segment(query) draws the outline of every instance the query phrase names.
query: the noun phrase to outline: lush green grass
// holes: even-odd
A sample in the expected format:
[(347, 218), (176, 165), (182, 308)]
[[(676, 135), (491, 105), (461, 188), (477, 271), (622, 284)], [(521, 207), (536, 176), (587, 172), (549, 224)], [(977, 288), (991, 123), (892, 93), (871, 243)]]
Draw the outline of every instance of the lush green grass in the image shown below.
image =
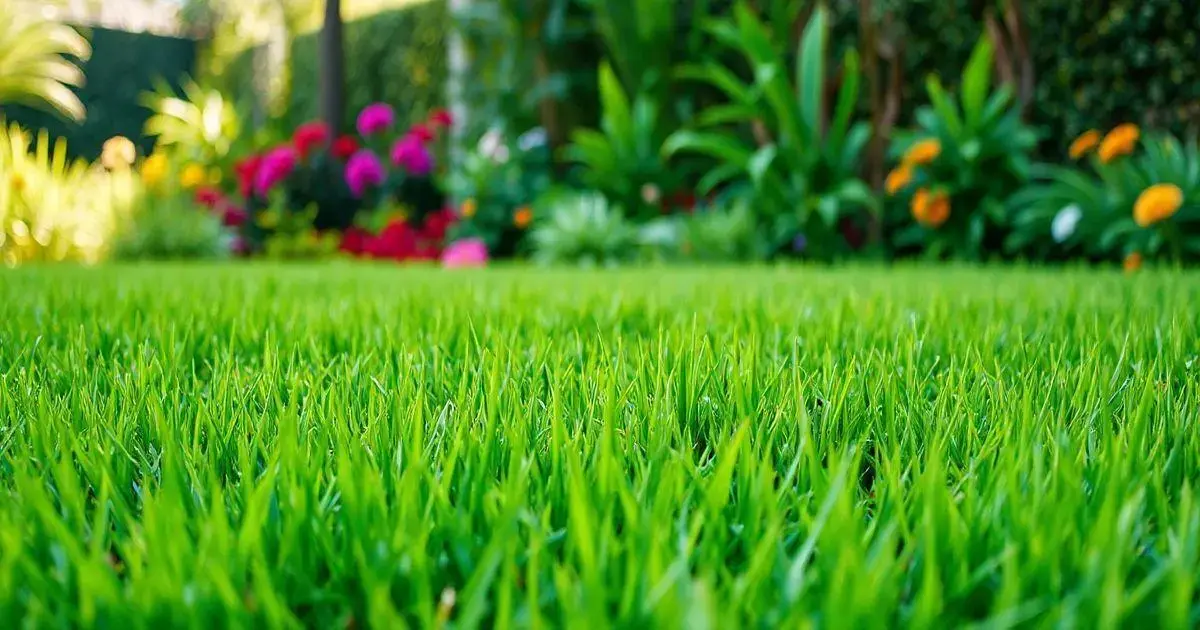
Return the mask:
[(425, 626), (446, 618), (457, 627), (590, 626), (724, 628), (807, 624), (845, 628), (938, 627), (985, 620), (990, 626), (1110, 627), (1126, 624), (1179, 628), (1197, 624), (1200, 569), (1199, 276), (1193, 274), (949, 269), (557, 272), (509, 269), (466, 273), (362, 267), (225, 267), (27, 269), (0, 275), (0, 620), (38, 627), (397, 626)]

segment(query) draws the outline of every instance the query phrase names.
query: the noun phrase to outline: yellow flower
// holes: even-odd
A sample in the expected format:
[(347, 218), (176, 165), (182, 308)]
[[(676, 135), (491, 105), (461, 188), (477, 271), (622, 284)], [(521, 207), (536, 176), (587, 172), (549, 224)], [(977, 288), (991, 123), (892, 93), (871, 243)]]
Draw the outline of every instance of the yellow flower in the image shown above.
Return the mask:
[(1118, 157), (1132, 153), (1140, 137), (1140, 129), (1134, 124), (1127, 123), (1118, 126), (1106, 135), (1099, 145), (1098, 154), (1102, 162), (1107, 164)]
[(101, 163), (107, 170), (114, 170), (130, 166), (136, 159), (136, 149), (133, 143), (128, 138), (121, 136), (114, 136), (107, 140), (102, 147)]
[(477, 205), (475, 199), (466, 199), (463, 203), (460, 209), (461, 216), (465, 218), (470, 218), (474, 216), (477, 210)]
[(903, 162), (910, 165), (923, 165), (928, 164), (937, 158), (941, 152), (941, 146), (939, 140), (930, 138), (918, 141), (908, 149), (903, 158)]
[(1140, 269), (1143, 263), (1143, 258), (1141, 254), (1137, 252), (1132, 252), (1126, 256), (1123, 262), (1123, 267), (1126, 273), (1131, 273)]
[(949, 218), (951, 208), (949, 199), (945, 192), (941, 191), (930, 192), (925, 189), (919, 189), (912, 199), (911, 208), (912, 215), (917, 222), (924, 226), (937, 229)]
[(149, 187), (156, 187), (162, 183), (166, 176), (168, 168), (167, 157), (163, 154), (159, 153), (155, 153), (144, 160), (141, 169), (141, 175), (144, 184)]
[(25, 188), (27, 183), (24, 177), (21, 173), (14, 172), (10, 176), (9, 181), (10, 187), (14, 193), (21, 193)]
[(180, 186), (186, 190), (192, 190), (204, 184), (207, 179), (208, 175), (207, 171), (200, 165), (193, 163), (185, 167), (180, 176)]
[(1172, 184), (1156, 184), (1144, 190), (1139, 196), (1134, 205), (1133, 215), (1136, 223), (1144, 228), (1169, 218), (1178, 211), (1183, 202), (1183, 194), (1180, 188)]
[(1071, 144), (1069, 148), (1069, 157), (1073, 160), (1077, 160), (1085, 156), (1096, 148), (1100, 144), (1101, 136), (1099, 131), (1093, 129), (1085, 132), (1076, 138)]
[(520, 229), (524, 229), (529, 226), (533, 219), (533, 211), (527, 206), (521, 206), (514, 214), (514, 225)]
[(885, 186), (886, 190), (889, 195), (894, 195), (912, 182), (913, 176), (913, 166), (907, 163), (903, 163), (889, 173), (886, 179)]

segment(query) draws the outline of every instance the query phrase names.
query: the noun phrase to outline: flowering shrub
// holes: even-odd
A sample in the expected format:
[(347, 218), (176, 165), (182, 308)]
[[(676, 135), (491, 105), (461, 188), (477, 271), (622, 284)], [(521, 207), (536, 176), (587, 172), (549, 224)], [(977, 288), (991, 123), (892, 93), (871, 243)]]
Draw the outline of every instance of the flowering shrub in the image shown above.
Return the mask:
[(390, 106), (378, 102), (361, 110), (356, 123), (357, 134), (334, 137), (328, 127), (318, 121), (298, 126), (289, 141), (241, 159), (235, 167), (239, 193), (245, 198), (249, 219), (244, 232), (252, 249), (280, 256), (324, 255), (340, 251), (351, 255), (399, 259), (437, 259), (454, 215), (445, 209), (442, 191), (435, 180), (435, 142), (452, 121), (448, 113), (439, 110), (426, 121), (398, 135), (394, 134), (395, 112)]
[(1010, 250), (1056, 257), (1083, 255), (1093, 259), (1122, 260), (1126, 270), (1137, 270), (1145, 259), (1165, 256), (1178, 261), (1200, 256), (1200, 147), (1194, 142), (1183, 143), (1170, 135), (1151, 135), (1143, 139), (1140, 128), (1123, 123), (1102, 136), (1097, 130), (1084, 133), (1071, 144), (1069, 154), (1075, 165), (1037, 167), (1035, 182), (1013, 198), (1014, 231), (1007, 244)]
[(897, 202), (890, 217), (895, 235), (894, 244), (900, 253), (923, 250), (932, 257), (953, 257), (978, 259), (998, 250), (1007, 229), (1006, 201), (1028, 180), (1030, 171), (1029, 156), (1036, 143), (1036, 135), (1022, 123), (1007, 85), (991, 90), (993, 48), (986, 36), (976, 47), (964, 71), (958, 99), (947, 95), (936, 77), (931, 77), (926, 86), (931, 105), (917, 111), (918, 130), (898, 135), (894, 150), (900, 159), (885, 181), (885, 192)]

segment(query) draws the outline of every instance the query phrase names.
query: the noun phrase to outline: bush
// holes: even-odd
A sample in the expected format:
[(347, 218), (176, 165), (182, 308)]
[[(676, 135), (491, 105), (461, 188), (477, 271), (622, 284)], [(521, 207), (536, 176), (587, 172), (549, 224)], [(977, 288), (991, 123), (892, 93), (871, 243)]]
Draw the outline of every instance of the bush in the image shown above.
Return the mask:
[(236, 166), (239, 194), (244, 198), (249, 218), (243, 231), (250, 249), (291, 257), (304, 252), (328, 253), (329, 231), (346, 233), (341, 247), (350, 254), (402, 259), (429, 259), (437, 257), (454, 216), (444, 208), (445, 199), (435, 178), (434, 141), (452, 122), (444, 111), (435, 112), (428, 121), (413, 126), (401, 135), (394, 134), (396, 115), (392, 107), (379, 103), (364, 108), (357, 120), (359, 134), (334, 137), (323, 123), (311, 122), (297, 127), (290, 141), (242, 158)]
[(1121, 258), (1139, 263), (1142, 259), (1165, 258), (1179, 262), (1200, 259), (1200, 146), (1196, 141), (1182, 142), (1168, 134), (1153, 134), (1142, 140), (1139, 128), (1126, 123), (1102, 135), (1095, 130), (1082, 135), (1073, 145), (1072, 157), (1080, 161), (1078, 165), (1040, 166), (1037, 181), (1017, 195), (1011, 203), (1015, 229), (1007, 244), (1010, 250), (1041, 256), (1065, 257), (1071, 254), (1110, 260)]
[(896, 221), (904, 226), (894, 235), (898, 251), (920, 248), (931, 256), (979, 259), (999, 250), (1007, 229), (1006, 205), (1009, 196), (1028, 181), (1030, 155), (1036, 143), (1036, 135), (1022, 123), (1008, 86), (991, 89), (993, 47), (986, 37), (980, 40), (963, 72), (957, 98), (946, 93), (938, 77), (930, 77), (926, 88), (931, 105), (917, 112), (918, 130), (897, 135), (894, 152), (902, 161), (888, 176), (886, 188), (901, 205), (898, 215), (909, 218)]

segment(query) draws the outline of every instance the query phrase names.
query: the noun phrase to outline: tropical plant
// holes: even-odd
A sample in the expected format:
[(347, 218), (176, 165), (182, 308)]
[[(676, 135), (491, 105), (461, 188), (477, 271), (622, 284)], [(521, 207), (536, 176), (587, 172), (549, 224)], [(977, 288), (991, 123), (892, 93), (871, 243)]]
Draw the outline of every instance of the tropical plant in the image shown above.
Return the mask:
[(551, 194), (543, 200), (549, 218), (538, 223), (531, 236), (534, 249), (534, 260), (544, 264), (578, 264), (584, 266), (612, 266), (631, 260), (637, 253), (638, 231), (604, 195), (594, 192), (571, 192), (559, 194)]
[(1153, 134), (1139, 142), (1140, 132), (1131, 125), (1122, 125), (1110, 132), (1102, 143), (1098, 132), (1088, 131), (1074, 143), (1072, 158), (1083, 162), (1076, 165), (1040, 165), (1034, 169), (1035, 181), (1013, 197), (1009, 205), (1014, 229), (1006, 244), (1010, 251), (1054, 257), (1084, 255), (1094, 259), (1112, 259), (1134, 255), (1140, 258), (1166, 257), (1177, 261), (1200, 256), (1200, 148), (1195, 140), (1184, 142), (1168, 134)]
[(0, 2), (0, 15), (5, 16), (0, 22), (0, 103), (22, 103), (49, 110), (73, 121), (81, 121), (86, 113), (84, 105), (70, 87), (82, 86), (85, 76), (77, 63), (90, 58), (91, 48), (87, 40), (70, 26), (44, 19), (28, 10), (24, 11), (8, 6), (8, 2)]
[(31, 261), (71, 261), (94, 262), (106, 255), (114, 231), (133, 203), (138, 189), (128, 169), (109, 171), (89, 165), (86, 161), (68, 159), (66, 142), (60, 138), (53, 142), (44, 130), (35, 136), (15, 125), (0, 126), (0, 259), (9, 266)]
[(669, 132), (661, 123), (659, 106), (648, 93), (638, 93), (631, 102), (609, 63), (603, 62), (599, 71), (599, 85), (602, 113), (600, 129), (577, 129), (572, 133), (571, 144), (564, 150), (567, 158), (579, 165), (578, 179), (588, 188), (602, 193), (631, 219), (648, 219), (660, 214), (659, 200), (664, 192), (675, 192), (679, 183), (679, 173), (668, 167), (662, 148)]
[(184, 83), (179, 93), (164, 81), (158, 80), (153, 91), (142, 95), (141, 104), (152, 112), (145, 124), (144, 131), (148, 136), (156, 137), (159, 145), (173, 148), (182, 157), (208, 164), (218, 164), (224, 160), (241, 134), (241, 123), (233, 102), (216, 89), (207, 89), (190, 80)]
[(1036, 134), (1022, 122), (1009, 85), (992, 88), (993, 47), (986, 35), (977, 44), (963, 72), (958, 98), (948, 95), (937, 76), (929, 76), (925, 86), (930, 103), (916, 112), (917, 130), (898, 134), (892, 150), (900, 162), (887, 178), (887, 192), (904, 205), (892, 218), (896, 228), (894, 243), (899, 251), (922, 249), (930, 256), (978, 259), (1000, 249), (1008, 228), (1005, 207), (1010, 195), (1021, 188), (1030, 178), (1030, 155), (1037, 142)]
[[(842, 64), (842, 83), (830, 117), (824, 100), (828, 25), (827, 12), (818, 6), (805, 30), (797, 53), (795, 82), (787, 79), (787, 60), (772, 41), (768, 28), (743, 1), (735, 5), (733, 21), (714, 21), (708, 29), (717, 41), (739, 53), (750, 64), (753, 80), (745, 81), (729, 68), (713, 60), (681, 67), (680, 76), (708, 83), (721, 91), (728, 102), (704, 110), (697, 116), (697, 128), (677, 131), (665, 143), (664, 150), (668, 156), (687, 151), (714, 158), (716, 164), (700, 179), (699, 190), (703, 195), (733, 181), (749, 182), (751, 199), (768, 243), (775, 251), (802, 235), (809, 242), (808, 255), (830, 258), (847, 248), (838, 230), (845, 219), (876, 208), (876, 199), (858, 175), (860, 156), (871, 132), (867, 125), (854, 119), (860, 77), (856, 52), (848, 50)], [(758, 147), (748, 141), (747, 129), (758, 128)]]

